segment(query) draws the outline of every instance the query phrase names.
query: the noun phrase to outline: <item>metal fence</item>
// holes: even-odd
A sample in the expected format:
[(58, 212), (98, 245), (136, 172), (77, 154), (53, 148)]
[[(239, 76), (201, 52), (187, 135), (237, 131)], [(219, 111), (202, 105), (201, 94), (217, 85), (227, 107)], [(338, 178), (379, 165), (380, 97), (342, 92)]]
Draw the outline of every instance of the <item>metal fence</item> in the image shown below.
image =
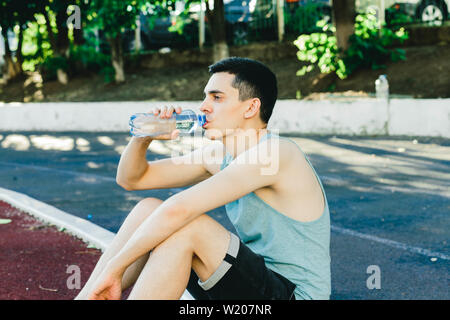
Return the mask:
[[(291, 38), (297, 37), (299, 34), (315, 32), (321, 30), (315, 25), (319, 20), (324, 19), (331, 20), (331, 7), (328, 0), (306, 0), (292, 1), (285, 1), (284, 10), (284, 33), (286, 37)], [(277, 0), (258, 0), (252, 14), (248, 26), (248, 42), (264, 40), (275, 40), (278, 36), (277, 30), (278, 26), (277, 7)]]
[[(227, 35), (227, 40), (230, 45), (244, 45), (252, 42), (278, 40), (277, 0), (227, 0), (225, 8)], [(370, 11), (374, 13), (381, 23), (385, 23), (389, 26), (409, 26), (415, 24), (422, 25), (440, 25), (448, 16), (448, 8), (450, 4), (450, 0), (355, 0), (355, 8), (357, 13), (362, 13)], [(317, 26), (317, 22), (321, 20), (332, 22), (331, 0), (284, 0), (284, 36), (286, 40), (295, 40), (299, 35), (317, 32), (321, 32), (321, 28)], [(142, 35), (142, 40), (149, 42), (144, 44), (144, 48), (155, 49), (166, 46), (173, 48), (197, 47), (199, 39), (198, 30), (198, 14), (193, 17), (189, 17), (181, 35), (167, 31), (173, 22), (172, 18), (158, 18), (157, 22)], [(207, 45), (211, 45), (212, 41), (208, 22), (207, 21), (205, 36)], [(134, 38), (134, 31), (129, 35)], [(146, 22), (142, 22), (143, 27)]]

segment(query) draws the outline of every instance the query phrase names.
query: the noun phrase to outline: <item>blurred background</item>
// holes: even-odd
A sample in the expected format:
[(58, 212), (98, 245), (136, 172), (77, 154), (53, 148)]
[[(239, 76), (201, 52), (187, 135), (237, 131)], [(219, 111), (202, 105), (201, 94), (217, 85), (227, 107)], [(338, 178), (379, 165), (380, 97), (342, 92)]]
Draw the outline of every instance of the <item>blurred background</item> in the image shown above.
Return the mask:
[(388, 75), (390, 94), (420, 98), (442, 98), (450, 96), (450, 76), (449, 55), (450, 25), (448, 21), (449, 0), (194, 0), (188, 1), (98, 0), (0, 0), (0, 73), (0, 102), (77, 101), (183, 100), (197, 100), (201, 98), (203, 87), (208, 78), (207, 65), (228, 56), (244, 56), (264, 61), (276, 73), (279, 80), (279, 99), (315, 99), (342, 91), (351, 96), (369, 96), (375, 93), (374, 83), (380, 73)]

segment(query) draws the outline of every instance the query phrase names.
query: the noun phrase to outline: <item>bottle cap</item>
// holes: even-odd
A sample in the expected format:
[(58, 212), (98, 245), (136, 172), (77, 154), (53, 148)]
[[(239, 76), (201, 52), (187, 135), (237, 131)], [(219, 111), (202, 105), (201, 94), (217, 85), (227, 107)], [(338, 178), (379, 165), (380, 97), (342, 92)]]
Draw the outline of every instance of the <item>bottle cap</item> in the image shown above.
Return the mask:
[(198, 117), (198, 124), (200, 127), (204, 127), (203, 126), (206, 122), (206, 115), (200, 115), (196, 116)]

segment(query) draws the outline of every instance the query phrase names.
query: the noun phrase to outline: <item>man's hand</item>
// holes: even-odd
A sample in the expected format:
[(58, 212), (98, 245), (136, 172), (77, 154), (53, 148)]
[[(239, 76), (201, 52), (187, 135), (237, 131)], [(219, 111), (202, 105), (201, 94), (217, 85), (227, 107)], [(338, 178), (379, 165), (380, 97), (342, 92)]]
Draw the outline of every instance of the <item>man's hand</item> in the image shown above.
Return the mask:
[(88, 300), (120, 300), (122, 291), (121, 283), (122, 281), (122, 274), (115, 272), (109, 271), (107, 267), (100, 275), (96, 282), (93, 285), (91, 293), (88, 296)]
[[(178, 114), (180, 114), (182, 111), (181, 107), (177, 107), (175, 108), (171, 106), (170, 107), (164, 106), (165, 107), (161, 109), (157, 107), (152, 110), (151, 113), (156, 117), (158, 117), (162, 119), (167, 119), (171, 118), (174, 112)], [(152, 137), (153, 140), (174, 140), (179, 136), (180, 130), (176, 129), (169, 134), (168, 134)]]

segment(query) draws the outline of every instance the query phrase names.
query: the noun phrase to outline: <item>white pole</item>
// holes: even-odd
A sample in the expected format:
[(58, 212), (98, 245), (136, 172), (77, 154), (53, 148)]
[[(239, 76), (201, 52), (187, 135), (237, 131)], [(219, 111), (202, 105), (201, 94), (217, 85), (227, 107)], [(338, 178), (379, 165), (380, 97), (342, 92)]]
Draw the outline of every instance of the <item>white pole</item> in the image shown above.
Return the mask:
[(141, 29), (140, 16), (139, 14), (136, 18), (136, 22), (135, 37), (135, 51), (138, 52), (141, 50)]
[[(0, 33), (0, 73), (1, 75), (1, 70), (3, 66), (4, 62), (4, 56), (5, 52), (4, 41), (2, 34)], [(0, 32), (2, 29), (0, 26), (0, 28)]]
[(277, 3), (277, 10), (278, 30), (278, 38), (279, 42), (282, 42), (284, 37), (284, 0), (278, 0)]
[(199, 17), (199, 46), (200, 50), (203, 50), (204, 45), (205, 41), (205, 21), (204, 9), (205, 1), (203, 0), (201, 0), (200, 6)]
[(380, 0), (380, 8), (379, 17), (380, 29), (382, 28), (385, 23), (385, 0)]
[(99, 42), (100, 40), (99, 35), (99, 31), (96, 27), (96, 29), (94, 29), (94, 32), (96, 40), (95, 46), (96, 52), (99, 52), (100, 51)]

